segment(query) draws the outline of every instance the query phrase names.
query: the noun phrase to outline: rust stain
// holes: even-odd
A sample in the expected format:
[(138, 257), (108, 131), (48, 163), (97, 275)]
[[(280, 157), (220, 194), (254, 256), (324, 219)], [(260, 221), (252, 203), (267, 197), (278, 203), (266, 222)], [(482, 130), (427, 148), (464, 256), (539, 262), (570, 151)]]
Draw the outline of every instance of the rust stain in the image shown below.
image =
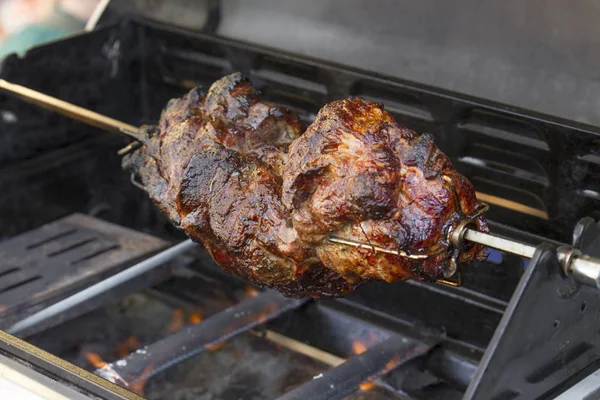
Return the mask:
[(257, 320), (260, 324), (264, 324), (268, 319), (269, 315), (277, 311), (278, 307), (275, 303), (271, 303), (266, 305), (263, 311), (258, 315)]

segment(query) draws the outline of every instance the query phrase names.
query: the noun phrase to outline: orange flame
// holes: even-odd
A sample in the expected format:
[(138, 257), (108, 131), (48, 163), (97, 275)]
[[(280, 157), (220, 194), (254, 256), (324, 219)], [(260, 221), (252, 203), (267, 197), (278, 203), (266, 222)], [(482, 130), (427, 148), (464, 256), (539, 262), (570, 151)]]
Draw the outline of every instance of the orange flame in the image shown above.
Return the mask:
[(140, 347), (141, 347), (141, 345), (136, 337), (132, 336), (129, 336), (124, 342), (117, 345), (116, 350), (117, 354), (122, 358), (126, 357), (128, 355), (132, 352)]
[(371, 331), (364, 337), (358, 338), (353, 341), (352, 346), (353, 354), (358, 355), (364, 353), (368, 348), (380, 341), (380, 336), (376, 331)]
[(188, 320), (188, 322), (193, 325), (200, 323), (202, 320), (203, 319), (201, 314), (198, 312), (193, 312), (189, 315)]
[[(379, 374), (375, 375), (369, 377), (358, 386), (361, 391), (366, 391), (370, 390), (374, 388), (374, 381), (379, 377), (387, 374), (394, 369), (400, 364), (400, 357), (397, 353), (387, 362), (383, 370)], [(373, 336), (369, 335), (370, 338), (376, 337), (377, 335)]]
[(144, 395), (145, 386), (149, 378), (149, 376), (153, 369), (153, 364), (148, 364), (150, 365), (146, 366), (138, 378), (128, 386), (129, 389), (141, 395)]
[(256, 288), (255, 287), (250, 285), (246, 285), (244, 289), (245, 295), (248, 298), (250, 298), (258, 296), (260, 293), (260, 291)]
[(177, 309), (173, 311), (173, 313), (172, 318), (166, 329), (168, 333), (174, 333), (182, 329), (185, 323), (185, 318), (184, 311), (181, 309)]
[(354, 354), (358, 355), (364, 353), (367, 349), (367, 345), (363, 342), (359, 340), (355, 340), (352, 344), (352, 347)]
[(101, 357), (97, 354), (92, 352), (87, 352), (86, 351), (85, 356), (89, 363), (96, 368), (101, 368), (106, 367), (107, 363), (103, 361)]
[(389, 361), (388, 362), (385, 367), (384, 372), (385, 373), (389, 372), (397, 367), (400, 362), (400, 356), (398, 355), (394, 355), (394, 357)]

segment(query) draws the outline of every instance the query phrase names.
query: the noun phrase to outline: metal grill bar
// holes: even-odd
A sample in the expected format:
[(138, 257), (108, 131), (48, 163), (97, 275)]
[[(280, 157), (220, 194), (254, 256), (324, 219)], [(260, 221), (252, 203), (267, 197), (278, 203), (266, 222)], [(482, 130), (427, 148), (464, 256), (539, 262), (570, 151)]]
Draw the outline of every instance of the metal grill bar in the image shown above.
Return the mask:
[(198, 245), (190, 240), (187, 240), (177, 245), (170, 248), (133, 266), (77, 293), (38, 312), (16, 323), (5, 331), (11, 334), (16, 335), (35, 326), (96, 297), (102, 294), (106, 291), (135, 278), (148, 271), (157, 267), (174, 258), (180, 254)]
[(159, 373), (181, 362), (227, 341), (237, 335), (247, 331), (298, 307), (305, 303), (309, 299), (293, 299), (287, 298), (274, 291), (268, 291), (218, 313), (196, 325), (188, 326), (179, 332), (148, 346), (138, 350), (122, 360), (107, 365), (101, 369), (95, 370), (97, 374), (116, 383), (130, 385), (142, 382)]
[(350, 359), (339, 366), (293, 390), (278, 398), (278, 400), (331, 400), (342, 399), (359, 389), (361, 382), (371, 382), (413, 359), (429, 352), (430, 346), (422, 341), (402, 336), (394, 336), (374, 346), (365, 352)]

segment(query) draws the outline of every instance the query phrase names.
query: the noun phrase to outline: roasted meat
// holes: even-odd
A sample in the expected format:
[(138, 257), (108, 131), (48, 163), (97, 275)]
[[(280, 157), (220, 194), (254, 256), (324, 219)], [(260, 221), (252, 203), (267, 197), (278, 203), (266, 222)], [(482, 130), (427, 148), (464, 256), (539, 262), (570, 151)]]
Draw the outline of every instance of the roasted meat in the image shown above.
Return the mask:
[(273, 287), (290, 296), (332, 296), (347, 293), (355, 286), (336, 272), (323, 266), (311, 245), (300, 240), (281, 201), (281, 169), (286, 160), (289, 144), (302, 133), (301, 122), (289, 110), (263, 102), (249, 82), (239, 74), (233, 74), (214, 83), (206, 94), (201, 88), (194, 89), (180, 99), (171, 100), (161, 115), (158, 126), (145, 128), (147, 138), (143, 147), (123, 159), (124, 167), (134, 173), (144, 186), (150, 197), (175, 225), (183, 229), (193, 239), (202, 243), (216, 262), (225, 270), (262, 285)]
[[(158, 126), (145, 128), (145, 145), (123, 159), (124, 168), (135, 174), (157, 206), (193, 239), (202, 243), (223, 269), (259, 284), (278, 289), (286, 295), (321, 297), (346, 295), (360, 283), (374, 279), (392, 281), (412, 278), (433, 281), (453, 274), (456, 260), (466, 263), (484, 255), (481, 247), (473, 246), (459, 254), (446, 240), (447, 232), (460, 221), (475, 214), (480, 206), (470, 183), (453, 169), (447, 157), (436, 148), (430, 135), (419, 135), (398, 125), (381, 105), (358, 98), (336, 101), (325, 106), (305, 132), (297, 116), (288, 110), (262, 101), (248, 80), (238, 73), (223, 78), (213, 84), (207, 92), (197, 87), (181, 98), (170, 101), (162, 114)], [(401, 251), (399, 256), (331, 243), (327, 239), (329, 234)], [(484, 220), (480, 216), (473, 221), (480, 230), (488, 230)]]
[[(430, 134), (419, 135), (397, 124), (391, 115), (385, 111), (382, 105), (359, 98), (351, 98), (330, 103), (321, 109), (315, 121), (304, 134), (290, 145), (288, 160), (283, 170), (283, 204), (291, 213), (292, 224), (301, 240), (314, 246), (317, 256), (325, 266), (340, 273), (349, 282), (357, 283), (368, 278), (390, 281), (410, 279), (435, 280), (449, 277), (455, 272), (456, 262), (467, 263), (477, 257), (486, 257), (481, 247), (475, 246), (460, 254), (446, 241), (449, 230), (465, 218), (471, 219), (483, 205), (475, 199), (475, 192), (468, 180), (453, 169), (449, 159), (435, 145)], [(327, 237), (332, 235), (406, 253), (403, 257), (380, 252), (372, 252), (329, 242)], [(474, 218), (474, 224), (479, 230), (487, 231), (487, 226), (482, 218)]]

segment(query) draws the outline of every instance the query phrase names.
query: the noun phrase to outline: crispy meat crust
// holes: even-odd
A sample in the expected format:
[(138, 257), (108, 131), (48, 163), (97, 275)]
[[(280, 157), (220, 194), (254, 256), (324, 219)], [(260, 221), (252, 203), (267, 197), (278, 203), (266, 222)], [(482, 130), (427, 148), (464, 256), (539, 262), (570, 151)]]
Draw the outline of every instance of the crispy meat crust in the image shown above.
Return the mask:
[[(263, 102), (248, 80), (238, 73), (215, 82), (207, 93), (197, 87), (181, 98), (170, 101), (161, 116), (158, 126), (145, 128), (147, 138), (144, 146), (124, 158), (123, 166), (136, 174), (157, 206), (193, 239), (203, 244), (223, 269), (259, 284), (278, 289), (286, 295), (320, 297), (343, 296), (367, 280), (397, 281), (411, 278), (433, 281), (453, 274), (450, 258), (457, 257), (465, 263), (483, 255), (483, 249), (476, 245), (459, 255), (446, 240), (448, 230), (461, 220), (474, 214), (481, 206), (470, 183), (453, 169), (449, 160), (434, 144), (431, 135), (418, 136), (415, 132), (399, 126), (381, 105), (358, 98), (335, 101), (325, 106), (304, 134), (299, 118), (287, 109)], [(424, 261), (368, 251), (331, 243), (326, 239), (331, 234), (413, 254), (430, 256)], [(488, 231), (484, 220), (479, 217), (474, 221), (480, 230)]]
[[(422, 135), (398, 125), (382, 105), (359, 98), (351, 98), (330, 103), (320, 110), (316, 120), (303, 135), (290, 145), (288, 162), (283, 170), (283, 203), (290, 210), (293, 225), (302, 240), (314, 245), (317, 255), (327, 267), (338, 272), (350, 282), (359, 282), (365, 279), (392, 281), (409, 279), (435, 280), (450, 276), (454, 271), (449, 261), (454, 254), (447, 240), (448, 231), (462, 220), (475, 214), (482, 205), (475, 197), (475, 191), (468, 181), (454, 170), (448, 158), (434, 145), (432, 135)], [(329, 235), (356, 240), (385, 248), (400, 250), (412, 255), (429, 255), (424, 261), (330, 243), (325, 239)], [(459, 256), (462, 262), (470, 262), (476, 257), (483, 257), (482, 247), (475, 246)], [(481, 217), (474, 221), (480, 230), (488, 230)]]

